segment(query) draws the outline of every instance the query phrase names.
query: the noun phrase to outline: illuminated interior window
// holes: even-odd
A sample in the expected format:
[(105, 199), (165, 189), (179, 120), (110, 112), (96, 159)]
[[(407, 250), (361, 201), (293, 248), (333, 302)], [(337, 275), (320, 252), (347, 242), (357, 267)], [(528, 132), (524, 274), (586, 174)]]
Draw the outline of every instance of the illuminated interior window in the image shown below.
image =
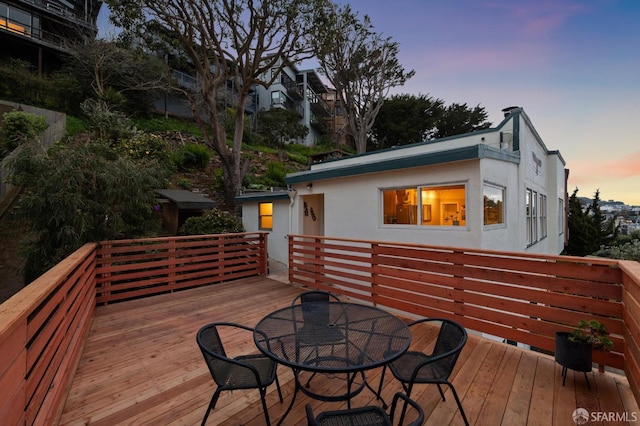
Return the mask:
[(269, 202), (267, 203), (259, 203), (259, 229), (264, 230), (273, 230), (273, 203)]
[(433, 226), (466, 226), (466, 190), (464, 185), (440, 186), (383, 190), (383, 224), (391, 224)]

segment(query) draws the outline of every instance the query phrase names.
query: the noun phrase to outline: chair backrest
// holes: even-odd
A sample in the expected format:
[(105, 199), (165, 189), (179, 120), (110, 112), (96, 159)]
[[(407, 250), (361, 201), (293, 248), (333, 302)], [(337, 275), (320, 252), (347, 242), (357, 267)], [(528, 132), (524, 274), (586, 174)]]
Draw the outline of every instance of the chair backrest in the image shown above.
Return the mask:
[(292, 304), (293, 305), (300, 303), (319, 301), (326, 301), (328, 302), (332, 300), (338, 302), (341, 300), (338, 297), (328, 292), (319, 290), (310, 290), (312, 291), (307, 291), (300, 294), (293, 299)]
[(312, 309), (305, 305), (307, 302), (329, 302), (331, 301), (340, 302), (340, 299), (336, 296), (328, 292), (319, 290), (312, 290), (300, 294), (293, 300), (292, 305), (299, 303), (302, 303), (302, 309), (303, 321), (306, 325), (311, 326), (317, 323), (325, 326), (329, 321), (330, 314), (328, 304), (326, 307), (322, 307), (317, 304), (314, 304)]
[(227, 356), (220, 337), (218, 329), (219, 324), (213, 323), (215, 324), (209, 324), (203, 327), (198, 331), (196, 339), (211, 374), (216, 383), (221, 384), (222, 380), (223, 372), (229, 369), (230, 364), (227, 360)]
[(467, 332), (461, 325), (454, 321), (446, 319), (442, 319), (441, 325), (432, 355), (432, 357), (448, 353), (449, 354), (437, 362), (442, 371), (448, 371), (447, 377), (453, 371), (459, 355), (467, 340)]

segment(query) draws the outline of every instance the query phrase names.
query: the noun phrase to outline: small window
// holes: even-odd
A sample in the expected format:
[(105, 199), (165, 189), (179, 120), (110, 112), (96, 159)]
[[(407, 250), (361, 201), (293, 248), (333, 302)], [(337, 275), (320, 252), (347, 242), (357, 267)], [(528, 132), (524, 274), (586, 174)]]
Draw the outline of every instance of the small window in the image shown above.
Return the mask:
[(269, 202), (267, 203), (259, 203), (259, 230), (273, 230), (273, 203)]
[(284, 95), (281, 91), (274, 91), (272, 92), (271, 93), (271, 105), (284, 105), (286, 99)]
[(540, 224), (539, 228), (540, 232), (540, 238), (547, 238), (547, 198), (545, 194), (540, 194), (539, 203), (539, 220)]
[(483, 186), (484, 220), (484, 225), (504, 224), (504, 188), (486, 184)]

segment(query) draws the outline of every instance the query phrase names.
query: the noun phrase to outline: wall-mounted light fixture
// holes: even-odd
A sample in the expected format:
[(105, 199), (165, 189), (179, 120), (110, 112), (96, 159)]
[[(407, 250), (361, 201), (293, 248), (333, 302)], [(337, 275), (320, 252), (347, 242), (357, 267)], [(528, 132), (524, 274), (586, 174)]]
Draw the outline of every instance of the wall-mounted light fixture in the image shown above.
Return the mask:
[(309, 182), (306, 187), (307, 187), (308, 190), (312, 190), (313, 184), (312, 182)]

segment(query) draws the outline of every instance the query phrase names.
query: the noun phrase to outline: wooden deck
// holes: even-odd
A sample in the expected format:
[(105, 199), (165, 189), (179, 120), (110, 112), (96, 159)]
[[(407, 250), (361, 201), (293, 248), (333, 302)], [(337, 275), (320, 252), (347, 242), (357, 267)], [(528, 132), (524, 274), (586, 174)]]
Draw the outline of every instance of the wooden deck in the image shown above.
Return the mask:
[[(61, 425), (170, 425), (194, 425), (200, 423), (214, 389), (214, 385), (195, 341), (195, 334), (202, 325), (216, 321), (231, 321), (253, 326), (268, 312), (288, 305), (301, 288), (263, 277), (242, 280), (115, 304), (97, 308), (91, 330), (59, 420)], [(560, 368), (551, 357), (471, 335), (452, 378), (470, 422), (477, 425), (573, 425), (572, 413), (579, 406), (591, 412), (609, 412), (640, 416), (637, 404), (624, 376), (594, 371), (589, 376), (591, 390), (587, 389), (583, 375), (570, 372), (563, 388)], [(216, 408), (209, 416), (208, 425), (263, 425), (264, 420), (258, 391), (252, 390), (223, 393)], [(428, 425), (463, 424), (454, 400), (448, 390), (446, 402), (441, 401), (435, 385), (422, 385), (415, 388), (412, 396), (424, 408)], [(271, 418), (274, 425), (288, 405), (293, 387), (293, 375), (287, 368), (279, 367), (278, 373), (285, 401), (279, 404), (275, 386), (270, 386), (267, 398)], [(296, 404), (284, 424), (295, 425), (305, 423), (304, 405), (311, 400), (299, 393)], [(250, 336), (228, 336), (233, 345), (230, 355), (256, 350)], [(312, 387), (340, 391), (340, 379), (317, 376), (312, 383)], [(425, 329), (416, 333), (412, 346), (427, 350), (433, 331)], [(382, 396), (388, 400), (400, 388), (388, 372)], [(366, 389), (352, 401), (354, 406), (377, 403), (372, 394)], [(310, 401), (315, 411), (341, 408), (345, 404)], [(381, 370), (367, 372), (368, 380), (377, 387)], [(628, 422), (590, 422), (589, 424), (635, 424)]]

